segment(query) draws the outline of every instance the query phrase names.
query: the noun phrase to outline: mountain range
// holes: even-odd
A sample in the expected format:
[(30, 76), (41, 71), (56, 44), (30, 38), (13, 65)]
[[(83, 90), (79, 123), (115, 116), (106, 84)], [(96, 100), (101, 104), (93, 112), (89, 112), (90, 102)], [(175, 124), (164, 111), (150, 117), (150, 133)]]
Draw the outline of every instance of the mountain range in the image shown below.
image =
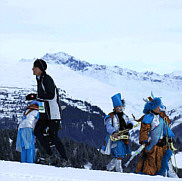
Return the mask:
[[(138, 72), (131, 70), (122, 68), (118, 66), (110, 66), (94, 64), (79, 60), (63, 52), (56, 53), (48, 53), (41, 57), (43, 59), (47, 62), (48, 66), (47, 73), (53, 77), (57, 86), (61, 91), (63, 104), (66, 104), (67, 107), (71, 106), (72, 111), (76, 108), (76, 112), (83, 111), (80, 117), (70, 119), (69, 124), (72, 122), (82, 125), (75, 128), (76, 133), (71, 136), (72, 138), (81, 133), (81, 132), (85, 135), (90, 135), (89, 138), (94, 135), (94, 131), (90, 133), (90, 130), (94, 130), (98, 129), (97, 138), (100, 132), (102, 138), (105, 133), (103, 123), (103, 119), (104, 115), (112, 111), (113, 108), (111, 100), (111, 96), (119, 92), (120, 92), (126, 103), (125, 113), (131, 118), (132, 112), (138, 119), (142, 114), (144, 103), (143, 98), (147, 98), (153, 92), (156, 97), (162, 97), (163, 104), (167, 107), (167, 112), (173, 123), (171, 128), (180, 131), (176, 128), (182, 125), (182, 104), (181, 100), (182, 96), (182, 72), (174, 72), (162, 75), (152, 72)], [(20, 59), (22, 60), (8, 63), (1, 61), (0, 75), (1, 79), (0, 84), (0, 90), (6, 89), (7, 92), (11, 92), (12, 89), (19, 89), (35, 91), (36, 89), (36, 83), (35, 78), (32, 74), (32, 67), (34, 59)], [(134, 133), (140, 128), (136, 128), (132, 133), (131, 139), (137, 141), (139, 135)], [(100, 117), (97, 122), (96, 117), (92, 117), (93, 112), (89, 112), (89, 108), (94, 107), (93, 110), (96, 115)], [(181, 142), (182, 142), (181, 134), (177, 134)], [(86, 112), (90, 114), (83, 118), (84, 113)], [(67, 132), (63, 131), (66, 135), (70, 133), (67, 128)], [(72, 114), (65, 110), (66, 114)], [(89, 129), (84, 126), (85, 125), (89, 126)], [(100, 144), (101, 140), (96, 145)], [(82, 119), (81, 123), (78, 122)]]

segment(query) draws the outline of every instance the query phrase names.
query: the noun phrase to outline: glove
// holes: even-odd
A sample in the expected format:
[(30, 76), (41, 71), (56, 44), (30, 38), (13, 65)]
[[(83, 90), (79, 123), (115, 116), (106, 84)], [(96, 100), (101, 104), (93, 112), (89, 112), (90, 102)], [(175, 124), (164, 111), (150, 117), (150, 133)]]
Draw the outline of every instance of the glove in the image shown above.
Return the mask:
[(115, 137), (113, 138), (117, 138), (118, 137), (118, 133), (117, 132), (113, 132), (113, 134), (111, 134)]
[(26, 97), (26, 100), (35, 100), (37, 98), (37, 94), (33, 93), (30, 94), (29, 93)]
[(169, 138), (168, 141), (170, 143), (174, 142), (173, 141), (173, 138)]
[(132, 123), (128, 123), (130, 124), (127, 124), (126, 128), (127, 126), (127, 129), (132, 129), (133, 128), (133, 124)]

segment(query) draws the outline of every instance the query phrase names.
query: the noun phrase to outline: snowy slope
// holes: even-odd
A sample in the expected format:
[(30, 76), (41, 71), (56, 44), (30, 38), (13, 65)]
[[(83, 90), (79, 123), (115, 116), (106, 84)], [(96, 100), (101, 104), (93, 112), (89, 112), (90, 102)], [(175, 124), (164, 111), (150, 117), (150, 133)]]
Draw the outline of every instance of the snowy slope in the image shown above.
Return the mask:
[(0, 180), (3, 181), (57, 181), (109, 181), (114, 180), (121, 181), (125, 180), (126, 181), (130, 181), (132, 180), (139, 181), (143, 180), (152, 181), (155, 179), (155, 181), (164, 181), (168, 180), (175, 181), (181, 180), (178, 178), (168, 178), (160, 176), (150, 176), (138, 175), (130, 173), (121, 173), (102, 171), (98, 171), (85, 169), (65, 168), (58, 168), (50, 166), (39, 165), (35, 164), (28, 164), (24, 163), (24, 164), (16, 162), (0, 161)]
[[(170, 117), (173, 123), (172, 128), (182, 125), (182, 108), (182, 72), (174, 72), (170, 74), (160, 75), (153, 72), (138, 72), (116, 66), (110, 66), (91, 64), (87, 62), (78, 60), (71, 56), (62, 52), (52, 54), (47, 54), (42, 57), (48, 64), (48, 68), (47, 73), (53, 77), (58, 88), (65, 90), (65, 96), (68, 98), (86, 101), (92, 105), (95, 105), (101, 108), (106, 114), (112, 111), (113, 108), (111, 100), (111, 96), (119, 92), (121, 92), (123, 98), (125, 99), (126, 103), (125, 113), (131, 118), (132, 112), (138, 120), (143, 114), (142, 112), (145, 102), (144, 104), (143, 98), (149, 97), (152, 90), (156, 97), (162, 97), (162, 100), (166, 107)], [(23, 59), (19, 61), (6, 62), (1, 60), (0, 73), (0, 87), (1, 91), (5, 87), (12, 87), (24, 89), (36, 89), (36, 83), (35, 76), (32, 75), (32, 67), (34, 59)], [(138, 138), (137, 132), (133, 131), (131, 138), (137, 142)], [(179, 132), (178, 137), (182, 140), (179, 130), (176, 131)], [(81, 106), (75, 105), (79, 108)], [(83, 106), (81, 109), (84, 110)], [(135, 129), (136, 131), (139, 127)]]
[(173, 120), (172, 128), (176, 127), (177, 126), (181, 123), (182, 123), (182, 106), (178, 107), (173, 106), (175, 107), (167, 113), (169, 114), (171, 120)]
[[(143, 99), (149, 96), (151, 91), (153, 91), (155, 96), (162, 96), (162, 100), (169, 110), (182, 105), (181, 101), (182, 95), (182, 78), (180, 72), (178, 77), (177, 73), (165, 75), (161, 75), (150, 72), (140, 73), (130, 70), (121, 68), (116, 66), (114, 67), (110, 67), (102, 65), (93, 65), (83, 61), (77, 60), (73, 57), (64, 53), (58, 53), (56, 54), (46, 54), (43, 58), (49, 63), (47, 73), (53, 77), (58, 87), (66, 91), (68, 97), (85, 101), (98, 106), (106, 113), (112, 111), (112, 103), (110, 97), (114, 94), (120, 92), (122, 93), (122, 97), (126, 100), (126, 108), (125, 112), (130, 116), (132, 112), (137, 116), (141, 116), (144, 104)], [(10, 86), (24, 88), (35, 88), (36, 86), (35, 78), (32, 74), (32, 69), (33, 60), (20, 60), (22, 61), (8, 63), (2, 61), (0, 69), (0, 86)]]
[(175, 158), (173, 154), (172, 156), (173, 157), (171, 157), (173, 165), (175, 165), (175, 161), (176, 159), (176, 163), (178, 168), (182, 168), (182, 152), (178, 152), (175, 156)]

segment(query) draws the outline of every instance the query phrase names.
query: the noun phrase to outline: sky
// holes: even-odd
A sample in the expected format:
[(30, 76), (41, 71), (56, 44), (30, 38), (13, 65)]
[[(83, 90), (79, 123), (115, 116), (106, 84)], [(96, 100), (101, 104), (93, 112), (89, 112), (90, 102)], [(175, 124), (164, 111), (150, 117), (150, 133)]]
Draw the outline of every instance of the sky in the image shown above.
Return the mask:
[(29, 1), (19, 0), (0, 0), (0, 61), (18, 61), (22, 58), (30, 59), (33, 58), (39, 58), (48, 53), (64, 52), (69, 54), (80, 60), (84, 60), (90, 63), (94, 63), (114, 66), (114, 64), (123, 68), (127, 68), (141, 72), (146, 71), (153, 71), (160, 74), (169, 73), (176, 71), (182, 71), (182, 1), (180, 0), (104, 0), (33, 0)]

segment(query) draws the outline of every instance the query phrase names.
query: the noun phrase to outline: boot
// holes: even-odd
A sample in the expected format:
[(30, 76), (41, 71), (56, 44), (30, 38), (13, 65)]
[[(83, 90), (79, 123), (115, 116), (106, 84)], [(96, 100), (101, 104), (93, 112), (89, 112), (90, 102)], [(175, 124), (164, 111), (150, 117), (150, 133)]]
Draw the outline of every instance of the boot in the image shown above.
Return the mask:
[(56, 157), (54, 155), (50, 155), (46, 154), (45, 157), (38, 158), (37, 163), (43, 164), (46, 165), (54, 165), (56, 162)]
[(47, 156), (46, 156), (45, 160), (45, 164), (48, 165), (53, 165), (55, 161), (55, 156), (53, 155), (49, 155)]
[(112, 171), (115, 167), (115, 162), (116, 158), (113, 158), (107, 166), (107, 170), (110, 171)]
[(115, 164), (116, 168), (116, 172), (120, 172), (123, 173), (122, 162), (122, 160), (120, 159), (116, 159)]

